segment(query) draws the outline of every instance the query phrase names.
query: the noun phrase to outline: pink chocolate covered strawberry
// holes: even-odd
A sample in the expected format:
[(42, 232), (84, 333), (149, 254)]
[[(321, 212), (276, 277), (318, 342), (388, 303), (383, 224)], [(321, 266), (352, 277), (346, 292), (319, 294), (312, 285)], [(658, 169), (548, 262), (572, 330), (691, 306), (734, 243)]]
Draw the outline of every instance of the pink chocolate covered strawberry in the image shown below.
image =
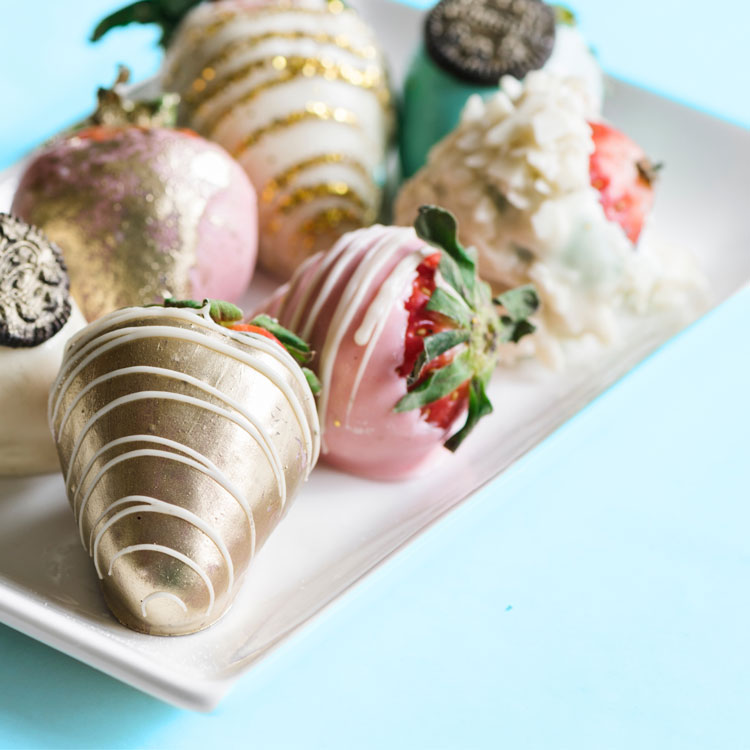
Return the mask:
[(516, 341), (534, 328), (526, 319), (537, 307), (536, 293), (528, 287), (508, 292), (493, 303), (489, 287), (478, 280), (473, 252), (463, 248), (456, 238), (456, 223), (451, 214), (437, 207), (422, 207), (414, 228), (375, 226), (345, 234), (329, 253), (313, 256), (278, 293), (270, 307), (282, 323), (310, 342), (316, 356), (312, 364), (323, 384), (318, 410), (323, 433), (323, 455), (328, 462), (347, 471), (374, 478), (395, 479), (410, 475), (424, 465), (443, 445), (454, 451), (481, 417), (492, 411), (485, 389), (495, 367), (501, 342)]

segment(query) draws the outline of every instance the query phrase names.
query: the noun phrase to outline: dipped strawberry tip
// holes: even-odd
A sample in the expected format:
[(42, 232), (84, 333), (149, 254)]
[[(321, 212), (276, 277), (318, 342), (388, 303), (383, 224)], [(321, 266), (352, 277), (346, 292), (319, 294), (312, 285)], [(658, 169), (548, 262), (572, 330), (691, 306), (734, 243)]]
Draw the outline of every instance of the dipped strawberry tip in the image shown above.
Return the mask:
[(493, 410), (485, 391), (498, 359), (500, 344), (518, 341), (535, 330), (529, 318), (539, 307), (539, 298), (533, 287), (529, 285), (510, 290), (493, 299), (489, 285), (478, 278), (476, 252), (471, 248), (464, 248), (458, 240), (456, 219), (450, 212), (435, 206), (421, 206), (415, 224), (415, 229), (419, 237), (440, 250), (439, 272), (440, 280), (432, 292), (425, 310), (441, 317), (448, 324), (444, 329), (423, 338), (423, 347), (407, 377), (407, 393), (393, 408), (398, 412), (428, 407), (468, 386), (466, 420), (462, 427), (445, 442), (445, 448), (455, 451), (481, 419)]
[(204, 310), (207, 306), (210, 318), (219, 325), (241, 333), (253, 333), (262, 335), (275, 341), (287, 351), (299, 365), (313, 394), (317, 396), (321, 389), (320, 381), (312, 370), (305, 366), (312, 358), (314, 353), (306, 342), (295, 334), (282, 326), (275, 318), (265, 314), (258, 314), (247, 323), (243, 322), (244, 313), (239, 307), (226, 301), (207, 299), (202, 301), (165, 298), (161, 306), (168, 308), (184, 308), (198, 310)]

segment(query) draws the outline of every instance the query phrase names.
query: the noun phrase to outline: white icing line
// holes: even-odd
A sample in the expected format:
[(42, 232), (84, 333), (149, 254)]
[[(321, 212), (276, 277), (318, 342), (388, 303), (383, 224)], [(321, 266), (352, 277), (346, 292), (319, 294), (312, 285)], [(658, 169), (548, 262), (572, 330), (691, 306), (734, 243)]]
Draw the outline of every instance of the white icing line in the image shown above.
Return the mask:
[(430, 252), (426, 249), (417, 254), (411, 254), (403, 258), (383, 284), (380, 289), (375, 300), (366, 313), (362, 323), (355, 333), (354, 338), (355, 343), (360, 346), (367, 346), (358, 368), (348, 402), (345, 417), (347, 424), (363, 377), (375, 348), (386, 325), (392, 305), (399, 300), (404, 287), (414, 275), (417, 268)]
[(319, 361), (319, 378), (329, 388), (324, 388), (319, 400), (319, 420), (324, 429), (326, 421), (331, 381), (337, 355), (343, 338), (365, 297), (370, 291), (370, 286), (378, 274), (391, 259), (393, 255), (399, 251), (407, 239), (406, 234), (411, 238), (411, 230), (389, 230), (369, 248), (349, 280), (341, 296), (329, 326)]
[(316, 286), (320, 279), (325, 276), (325, 281), (308, 315), (300, 335), (305, 339), (309, 338), (321, 309), (330, 296), (332, 291), (351, 260), (372, 242), (383, 235), (385, 228), (381, 225), (376, 225), (353, 237), (345, 234), (339, 242), (340, 246), (333, 249), (316, 271), (315, 275), (308, 286), (306, 292), (297, 309), (291, 324), (294, 331), (299, 323), (299, 319), (306, 307), (309, 295)]
[[(219, 400), (223, 401), (242, 415), (257, 433), (251, 433), (265, 455), (275, 476), (279, 491), (282, 510), (286, 503), (286, 480), (281, 459), (269, 435), (257, 419), (238, 402), (212, 386), (192, 376), (173, 370), (149, 366), (134, 366), (111, 371), (97, 378), (83, 388), (72, 402), (61, 419), (58, 434), (62, 434), (71, 413), (85, 394), (100, 384), (116, 377), (132, 374), (151, 374), (163, 376), (187, 383), (210, 394)], [(80, 474), (79, 488), (83, 482), (86, 472)], [(69, 490), (70, 477), (66, 481), (66, 490)]]
[[(123, 556), (138, 551), (152, 551), (162, 553), (178, 560), (192, 569), (204, 581), (209, 593), (209, 603), (205, 613), (207, 616), (212, 609), (215, 601), (215, 591), (213, 585), (205, 571), (193, 560), (180, 552), (164, 545), (152, 544), (139, 544), (126, 547), (118, 551), (111, 559), (107, 575), (112, 576), (114, 563)], [(182, 606), (183, 610), (187, 613), (187, 607), (180, 598), (169, 592), (154, 592), (143, 599), (141, 605), (143, 616), (146, 617), (146, 602), (157, 596), (174, 597)]]
[[(240, 499), (232, 491), (230, 487), (224, 484), (219, 476), (215, 476), (210, 473), (200, 464), (188, 458), (164, 451), (149, 449), (142, 449), (122, 454), (114, 458), (103, 467), (97, 475), (82, 500), (77, 519), (82, 546), (86, 549), (92, 549), (86, 546), (83, 531), (84, 510), (91, 495), (96, 485), (109, 469), (116, 465), (132, 459), (147, 456), (176, 461), (192, 467), (208, 476), (221, 486), (242, 505), (244, 498)], [(170, 509), (164, 515), (172, 515), (188, 521), (212, 540), (225, 558), (229, 572), (229, 576), (233, 581), (233, 564), (228, 550), (219, 533), (198, 515), (180, 506), (151, 497), (152, 502), (163, 508)], [(255, 543), (255, 526), (252, 520), (251, 525), (251, 557), (254, 553)], [(111, 525), (112, 519), (108, 520), (97, 536), (98, 540), (102, 532)], [(90, 553), (95, 557), (95, 549)], [(252, 518), (251, 512), (248, 518)]]
[[(95, 461), (111, 449), (130, 443), (152, 443), (169, 447), (184, 453), (200, 463), (205, 464), (207, 468), (222, 474), (220, 468), (209, 459), (191, 448), (176, 441), (153, 435), (140, 435), (136, 434), (118, 438), (100, 448), (89, 461), (82, 472), (80, 485), (82, 486)], [(93, 543), (93, 535), (98, 525), (109, 512), (118, 505), (122, 505), (124, 501), (120, 500), (113, 503), (95, 520), (92, 526), (89, 538), (88, 550)], [(74, 507), (74, 515), (77, 519), (77, 514)]]
[[(173, 326), (158, 326), (154, 325), (119, 328), (104, 334), (85, 344), (80, 342), (78, 354), (83, 358), (64, 381), (60, 383), (67, 372), (74, 353), (70, 352), (62, 367), (52, 391), (58, 394), (50, 414), (50, 424), (55, 425), (62, 397), (78, 374), (92, 361), (106, 352), (123, 344), (146, 338), (168, 338), (191, 342), (231, 357), (249, 366), (266, 377), (282, 392), (293, 411), (303, 433), (307, 459), (307, 477), (317, 461), (320, 447), (319, 427), (316, 423), (314, 400), (301, 369), (283, 347), (261, 335), (231, 331), (190, 312), (187, 320), (195, 325), (216, 328), (247, 347), (251, 342), (255, 348), (270, 355), (285, 365), (302, 389), (310, 417), (305, 416), (303, 404), (288, 384), (256, 356), (191, 330)], [(174, 308), (126, 308), (96, 322), (93, 327), (105, 328), (128, 318), (157, 317), (157, 313), (172, 312)], [(105, 326), (98, 325), (109, 318), (110, 322)], [(60, 434), (53, 426), (53, 433)], [(178, 308), (175, 312), (186, 312)], [(127, 317), (118, 314), (129, 313)]]
[(173, 600), (181, 607), (183, 611), (187, 613), (187, 607), (181, 598), (170, 592), (162, 591), (157, 591), (146, 596), (141, 602), (141, 611), (144, 619), (148, 616), (146, 606), (151, 600), (158, 598), (167, 598)]
[[(220, 408), (194, 398), (162, 391), (143, 391), (136, 394), (132, 394), (114, 400), (98, 411), (89, 421), (79, 435), (73, 450), (70, 461), (65, 473), (67, 476), (76, 458), (81, 445), (88, 431), (97, 420), (106, 413), (122, 405), (133, 401), (151, 398), (177, 401), (190, 404), (218, 414), (234, 422), (244, 429), (247, 429), (240, 418)], [(253, 513), (241, 492), (239, 497), (235, 496), (237, 500), (245, 510), (251, 527), (252, 547), (254, 554), (255, 536), (255, 527)], [(80, 490), (80, 484), (70, 502), (75, 512), (76, 498)], [(82, 529), (82, 520), (83, 506), (77, 511), (80, 516), (78, 527)], [(178, 454), (166, 453), (169, 458)]]
[[(121, 511), (110, 518), (96, 536), (91, 554), (94, 559), (94, 566), (100, 579), (104, 579), (98, 559), (99, 544), (102, 538), (112, 526), (122, 519), (137, 513), (158, 513), (162, 515), (179, 518), (192, 524), (204, 532), (218, 548), (226, 564), (228, 576), (227, 591), (231, 591), (234, 583), (234, 568), (229, 551), (221, 538), (212, 536), (210, 527), (197, 516), (189, 511), (158, 499), (144, 495), (129, 495), (121, 500), (135, 500), (143, 502), (143, 505), (136, 505)], [(121, 549), (115, 556), (122, 554)], [(171, 549), (169, 546), (164, 549)]]

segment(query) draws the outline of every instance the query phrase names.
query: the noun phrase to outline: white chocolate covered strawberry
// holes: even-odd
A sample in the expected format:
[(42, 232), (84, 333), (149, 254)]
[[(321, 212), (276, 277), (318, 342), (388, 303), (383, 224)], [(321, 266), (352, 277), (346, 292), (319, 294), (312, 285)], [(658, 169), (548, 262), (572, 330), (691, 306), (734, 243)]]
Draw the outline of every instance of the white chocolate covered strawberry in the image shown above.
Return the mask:
[(311, 366), (317, 371), (323, 389), (318, 404), (323, 435), (322, 455), (330, 463), (345, 470), (372, 478), (399, 479), (420, 470), (444, 445), (454, 451), (480, 418), (492, 410), (484, 389), (494, 369), (502, 341), (516, 341), (534, 328), (525, 320), (536, 308), (536, 295), (529, 287), (509, 292), (497, 301), (506, 309), (497, 312), (487, 285), (477, 280), (474, 257), (457, 242), (455, 221), (450, 214), (435, 207), (423, 207), (414, 228), (376, 226), (346, 234), (328, 253), (312, 257), (277, 294), (270, 308), (284, 324), (309, 341), (316, 354)]
[(655, 170), (639, 145), (609, 125), (596, 121), (581, 83), (534, 70), (521, 82), (506, 76), (499, 91), (486, 100), (470, 98), (458, 127), (432, 149), (427, 165), (402, 187), (395, 204), (396, 221), (410, 223), (419, 205), (438, 202), (456, 214), (466, 241), (477, 248), (481, 276), (501, 288), (533, 282), (542, 300), (538, 334), (533, 337), (537, 355), (556, 365), (565, 361), (563, 343), (593, 335), (606, 344), (618, 340), (623, 314), (643, 314), (661, 306), (695, 308), (694, 291), (701, 286), (700, 275), (687, 260), (660, 246), (638, 242), (652, 205)]

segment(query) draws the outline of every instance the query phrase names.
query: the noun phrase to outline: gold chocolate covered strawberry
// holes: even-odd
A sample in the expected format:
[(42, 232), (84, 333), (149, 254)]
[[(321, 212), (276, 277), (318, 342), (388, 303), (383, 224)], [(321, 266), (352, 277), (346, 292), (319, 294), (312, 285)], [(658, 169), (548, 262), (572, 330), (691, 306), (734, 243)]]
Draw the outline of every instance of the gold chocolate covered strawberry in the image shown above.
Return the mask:
[(310, 380), (297, 362), (310, 356), (304, 344), (266, 318), (259, 321), (283, 338), (288, 348), (260, 325), (236, 325), (242, 314), (235, 306), (207, 301), (203, 303), (166, 301), (168, 305), (119, 309), (87, 327), (71, 342), (50, 397), (50, 422), (83, 546), (91, 554), (107, 604), (120, 622), (137, 631), (162, 635), (186, 634), (205, 628), (219, 618), (231, 604), (250, 561), (279, 522), (318, 459), (319, 428)]
[(175, 104), (168, 96), (152, 104), (132, 102), (120, 96), (116, 89), (99, 91), (99, 109), (81, 128), (54, 140), (34, 156), (24, 172), (13, 202), (13, 212), (44, 230), (62, 249), (70, 274), (71, 292), (89, 321), (123, 306), (154, 303), (165, 297), (217, 297), (234, 301), (246, 290), (254, 269), (257, 251), (257, 197), (245, 174), (223, 149), (189, 131), (166, 127)]

